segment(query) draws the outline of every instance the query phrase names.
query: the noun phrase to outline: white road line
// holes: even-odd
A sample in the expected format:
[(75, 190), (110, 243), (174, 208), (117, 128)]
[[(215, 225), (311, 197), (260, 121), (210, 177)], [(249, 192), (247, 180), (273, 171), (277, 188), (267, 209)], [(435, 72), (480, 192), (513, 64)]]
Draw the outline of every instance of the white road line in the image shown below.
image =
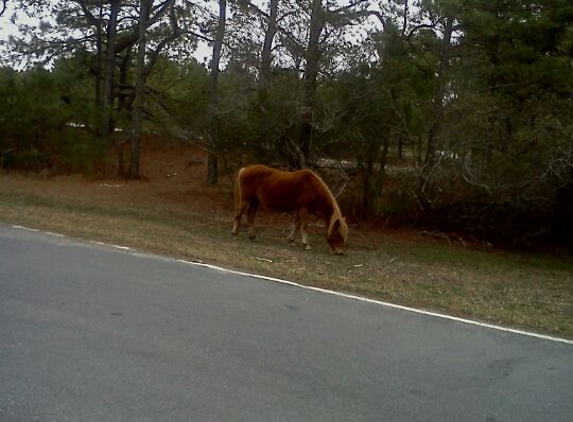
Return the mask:
[(310, 290), (373, 304), (423, 315), (445, 319), (457, 322), (481, 327), (506, 332), (557, 342), (573, 345), (573, 340), (510, 328), (501, 326), (439, 313), (392, 303), (335, 291), (330, 290), (318, 287), (310, 286), (286, 280), (239, 271), (231, 270), (216, 266), (192, 261), (178, 260), (176, 261), (192, 265), (204, 267), (228, 273), (280, 283), (297, 287), (303, 289)]
[(40, 230), (38, 229), (29, 228), (24, 226), (14, 225), (11, 227), (18, 229), (24, 230), (32, 232), (40, 232)]
[[(423, 315), (444, 319), (475, 326), (521, 335), (527, 336), (550, 341), (573, 345), (573, 340), (516, 329), (501, 326), (439, 313), (392, 303), (345, 293), (339, 292), (317, 287), (305, 285), (287, 280), (271, 277), (240, 271), (233, 270), (202, 262), (177, 259), (144, 253), (140, 253), (129, 247), (103, 243), (96, 240), (91, 242), (99, 245), (112, 247), (118, 249), (128, 251), (136, 255), (146, 257), (153, 257), (194, 266), (198, 266), (226, 273), (275, 282), (299, 288), (364, 302)], [(36, 232), (41, 232), (37, 229), (32, 229), (22, 226), (12, 225), (13, 228)], [(53, 234), (49, 232), (44, 233)]]
[(108, 245), (111, 246), (111, 247), (123, 250), (128, 250), (128, 251), (132, 249), (129, 247), (118, 245), (112, 244)]

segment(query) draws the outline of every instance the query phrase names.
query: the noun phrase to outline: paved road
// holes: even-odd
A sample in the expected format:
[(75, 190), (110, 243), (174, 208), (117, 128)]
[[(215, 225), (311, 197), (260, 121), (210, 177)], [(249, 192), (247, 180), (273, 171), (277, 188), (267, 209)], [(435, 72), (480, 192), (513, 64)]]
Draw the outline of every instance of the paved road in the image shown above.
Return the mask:
[(201, 267), (0, 225), (0, 422), (63, 421), (194, 421), (425, 421), (448, 422), (573, 421), (573, 346), (474, 326)]

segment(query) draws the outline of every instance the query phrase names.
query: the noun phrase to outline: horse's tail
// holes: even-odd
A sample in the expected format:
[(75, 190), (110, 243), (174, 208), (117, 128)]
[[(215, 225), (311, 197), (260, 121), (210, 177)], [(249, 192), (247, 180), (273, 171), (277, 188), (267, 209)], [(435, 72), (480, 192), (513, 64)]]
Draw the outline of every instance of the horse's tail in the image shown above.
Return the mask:
[(244, 167), (239, 170), (239, 171), (236, 178), (235, 187), (234, 197), (235, 203), (235, 210), (239, 211), (238, 210), (240, 206), (242, 194), (241, 178), (244, 170)]

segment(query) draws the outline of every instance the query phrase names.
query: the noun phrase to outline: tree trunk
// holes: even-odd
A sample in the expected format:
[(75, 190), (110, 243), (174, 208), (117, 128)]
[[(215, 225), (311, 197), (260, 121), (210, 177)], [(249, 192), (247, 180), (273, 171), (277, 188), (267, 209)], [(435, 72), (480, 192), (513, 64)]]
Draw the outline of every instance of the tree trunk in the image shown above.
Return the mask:
[[(118, 95), (119, 105), (119, 110), (124, 111), (128, 110), (130, 106), (127, 101), (126, 96), (121, 94), (121, 89), (127, 86), (129, 81), (128, 76), (129, 71), (131, 68), (131, 48), (128, 48), (124, 56), (120, 63), (120, 73), (119, 80), (120, 94)], [(125, 163), (125, 153), (126, 139), (120, 139), (116, 141), (118, 153), (118, 175), (124, 177), (128, 176)]]
[(443, 115), (444, 103), (447, 87), (447, 75), (449, 66), (451, 42), (451, 38), (453, 30), (453, 18), (447, 16), (445, 24), (444, 36), (441, 42), (440, 50), (439, 54), (440, 58), (438, 73), (438, 85), (434, 94), (433, 103), (433, 122), (428, 135), (425, 162), (427, 164), (434, 158), (436, 150), (436, 141), (441, 127)]
[(95, 92), (95, 96), (96, 106), (98, 110), (102, 110), (103, 108), (102, 81), (103, 77), (103, 34), (101, 22), (101, 15), (99, 20), (97, 20), (96, 27), (96, 47), (97, 51), (96, 56), (97, 63), (96, 64), (96, 75)]
[[(103, 110), (103, 94), (102, 90), (103, 72), (104, 66), (103, 62), (104, 58), (103, 53), (103, 22), (102, 18), (103, 14), (103, 6), (99, 5), (99, 14), (97, 18), (92, 13), (85, 2), (79, 2), (80, 7), (81, 7), (87, 22), (87, 23), (95, 28), (96, 46), (96, 54), (95, 73), (96, 77), (95, 82), (95, 104), (97, 110)], [(98, 128), (101, 134), (102, 125), (100, 124)]]
[(272, 49), (274, 38), (277, 32), (277, 21), (279, 0), (270, 0), (269, 6), (270, 10), (267, 29), (266, 31), (261, 54), (260, 74), (259, 100), (262, 110), (266, 108), (268, 93), (268, 87), (270, 83), (271, 75)]
[(306, 52), (306, 67), (304, 77), (304, 100), (299, 138), (299, 148), (301, 152), (301, 157), (298, 157), (298, 163), (295, 162), (296, 167), (304, 168), (307, 164), (314, 134), (313, 122), (315, 113), (316, 103), (316, 95), (319, 64), (321, 55), (320, 46), (320, 36), (324, 26), (324, 11), (322, 5), (322, 0), (312, 0), (312, 5), (308, 48)]
[(427, 213), (432, 211), (433, 205), (433, 194), (427, 192), (426, 188), (430, 186), (431, 179), (439, 163), (439, 157), (436, 156), (437, 147), (436, 143), (441, 129), (444, 109), (444, 100), (447, 93), (448, 74), (450, 56), (451, 40), (453, 29), (453, 17), (446, 17), (444, 32), (444, 36), (440, 44), (440, 49), (439, 53), (440, 59), (437, 78), (437, 87), (433, 99), (433, 121), (428, 134), (424, 164), (419, 175), (417, 198), (422, 210)]
[(207, 178), (207, 184), (212, 185), (217, 184), (218, 178), (218, 155), (219, 151), (218, 122), (219, 118), (218, 113), (218, 84), (219, 68), (225, 31), (226, 19), (226, 0), (219, 0), (219, 18), (213, 46), (213, 54), (211, 62), (211, 68), (209, 90), (209, 114), (210, 146), (208, 155)]
[(128, 174), (129, 178), (140, 178), (140, 148), (141, 142), (145, 99), (144, 90), (145, 78), (144, 74), (145, 68), (146, 38), (146, 23), (149, 17), (151, 4), (152, 0), (140, 0), (139, 33), (139, 41), (137, 57), (136, 74), (135, 99), (134, 124), (133, 136), (131, 146), (130, 164)]
[(389, 137), (384, 137), (381, 145), (378, 139), (371, 142), (367, 148), (365, 160), (366, 166), (362, 176), (363, 185), (362, 200), (362, 211), (365, 217), (370, 217), (378, 213), (379, 201), (385, 176), (385, 169), (390, 141)]
[(120, 8), (120, 0), (110, 0), (110, 16), (107, 31), (107, 45), (105, 67), (105, 73), (103, 93), (102, 104), (102, 117), (101, 138), (108, 139), (111, 132), (112, 106), (113, 108), (113, 86), (116, 57), (117, 21)]

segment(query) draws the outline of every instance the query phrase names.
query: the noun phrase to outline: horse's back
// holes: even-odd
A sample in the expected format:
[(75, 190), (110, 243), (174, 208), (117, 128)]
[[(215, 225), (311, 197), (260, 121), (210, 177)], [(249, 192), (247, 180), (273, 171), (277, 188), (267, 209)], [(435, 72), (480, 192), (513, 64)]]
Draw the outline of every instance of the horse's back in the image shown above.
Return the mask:
[(261, 164), (254, 164), (241, 168), (238, 175), (241, 184), (246, 184), (251, 183), (258, 180), (264, 179), (275, 173), (280, 171)]
[(255, 164), (240, 169), (238, 176), (237, 182), (240, 187), (242, 196), (246, 199), (256, 194), (257, 188), (263, 184), (276, 170), (267, 166), (259, 164)]
[(300, 203), (305, 201), (307, 197), (313, 196), (313, 185), (312, 181), (313, 173), (309, 170), (301, 170), (293, 172), (289, 172), (276, 169), (260, 164), (256, 164), (241, 168), (238, 177), (238, 181), (241, 191), (241, 197), (247, 201), (257, 200), (265, 207), (273, 210), (282, 211), (290, 211), (296, 209)]

